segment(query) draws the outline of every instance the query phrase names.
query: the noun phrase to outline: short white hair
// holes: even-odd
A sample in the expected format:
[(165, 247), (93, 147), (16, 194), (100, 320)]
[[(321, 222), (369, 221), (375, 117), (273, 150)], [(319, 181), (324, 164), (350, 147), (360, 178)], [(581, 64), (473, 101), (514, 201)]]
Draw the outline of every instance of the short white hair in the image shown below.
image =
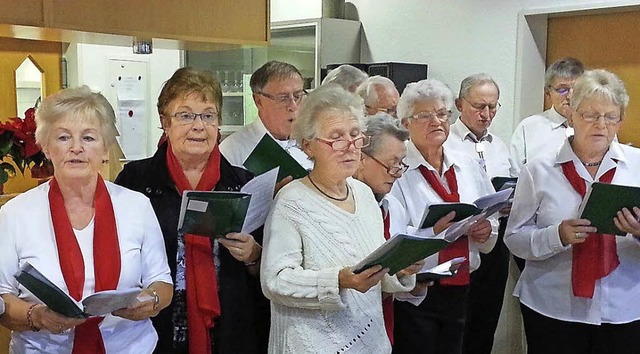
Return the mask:
[(350, 91), (350, 88), (355, 85), (359, 85), (368, 78), (368, 75), (361, 70), (355, 67), (350, 65), (344, 64), (328, 72), (327, 76), (324, 79), (321, 84), (322, 85), (333, 83), (342, 86), (345, 90)]
[(311, 92), (302, 102), (295, 119), (292, 128), (292, 138), (295, 139), (298, 145), (302, 145), (302, 140), (311, 140), (317, 137), (318, 131), (318, 118), (322, 112), (331, 110), (342, 113), (346, 116), (355, 118), (359, 122), (361, 131), (363, 129), (364, 107), (362, 99), (358, 96), (346, 90), (339, 85), (335, 84), (323, 85)]
[(454, 103), (454, 95), (452, 91), (447, 85), (436, 79), (426, 79), (416, 82), (407, 84), (399, 100), (397, 110), (398, 118), (403, 119), (409, 118), (413, 113), (413, 108), (417, 102), (431, 100), (437, 100), (439, 99), (443, 101), (447, 110), (452, 110)]
[(624, 115), (629, 102), (629, 96), (627, 92), (623, 81), (618, 76), (613, 73), (603, 69), (586, 70), (575, 82), (570, 99), (570, 107), (575, 112), (584, 99), (590, 98), (595, 96), (604, 97), (608, 99), (621, 109), (621, 116), (625, 116)]
[(377, 87), (382, 87), (388, 90), (397, 90), (395, 84), (389, 78), (379, 75), (375, 75), (370, 77), (363, 81), (357, 89), (356, 93), (362, 97), (366, 105), (370, 105), (376, 102), (378, 99)]

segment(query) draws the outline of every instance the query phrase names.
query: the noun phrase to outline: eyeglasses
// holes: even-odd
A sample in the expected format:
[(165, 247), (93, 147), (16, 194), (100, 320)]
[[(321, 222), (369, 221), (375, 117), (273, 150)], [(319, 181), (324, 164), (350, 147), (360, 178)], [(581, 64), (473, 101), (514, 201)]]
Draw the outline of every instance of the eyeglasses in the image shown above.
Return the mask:
[(393, 166), (389, 166), (384, 163), (376, 158), (368, 154), (364, 153), (362, 154), (366, 155), (373, 160), (386, 169), (388, 174), (395, 177), (399, 177), (400, 176), (408, 170), (409, 166), (405, 163), (401, 161), (400, 160), (399, 165)]
[(419, 112), (409, 117), (410, 118), (423, 122), (435, 118), (441, 122), (447, 122), (448, 120), (451, 116), (452, 112), (449, 110), (441, 110), (443, 111), (434, 112), (430, 112), (422, 111), (424, 112)]
[(365, 105), (366, 108), (372, 110), (376, 110), (377, 112), (381, 112), (386, 113), (394, 117), (398, 116), (397, 115), (397, 109), (396, 107), (386, 108), (381, 108), (383, 107), (378, 108)]
[(364, 135), (352, 140), (334, 140), (332, 141), (319, 138), (314, 138), (317, 140), (331, 147), (335, 151), (344, 151), (348, 149), (352, 145), (357, 149), (359, 149), (368, 146), (370, 142), (370, 137)]
[(261, 95), (272, 100), (276, 103), (282, 106), (286, 106), (292, 102), (296, 103), (296, 105), (300, 103), (308, 94), (307, 90), (304, 90), (293, 93), (277, 95), (273, 95), (263, 92), (257, 92)]
[(186, 125), (193, 124), (198, 116), (199, 116), (203, 123), (207, 125), (217, 125), (219, 121), (219, 114), (214, 112), (195, 113), (191, 112), (178, 112), (172, 115), (177, 121), (181, 125)]
[(621, 121), (621, 115), (615, 115), (601, 114), (594, 112), (576, 112), (581, 116), (583, 120), (587, 122), (592, 123), (598, 122), (601, 117), (604, 118), (605, 125), (615, 125)]
[(488, 108), (490, 112), (497, 112), (501, 106), (502, 105), (498, 102), (492, 103), (473, 103), (467, 99), (463, 97), (464, 100), (468, 102), (471, 107), (475, 110), (481, 112)]
[(572, 87), (570, 87), (562, 86), (557, 88), (552, 86), (548, 86), (549, 88), (553, 90), (558, 94), (562, 96), (566, 96), (572, 89)]

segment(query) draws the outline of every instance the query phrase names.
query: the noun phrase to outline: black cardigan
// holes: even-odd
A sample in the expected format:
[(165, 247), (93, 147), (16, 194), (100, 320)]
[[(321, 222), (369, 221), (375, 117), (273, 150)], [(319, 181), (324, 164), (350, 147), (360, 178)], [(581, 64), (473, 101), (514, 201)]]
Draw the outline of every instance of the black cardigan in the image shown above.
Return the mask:
[[(237, 353), (241, 354), (266, 353), (269, 327), (269, 304), (261, 291), (258, 277), (249, 274), (245, 265), (232, 257), (226, 248), (220, 246), (220, 265), (218, 269), (218, 290), (221, 308), (221, 315), (216, 321), (212, 336), (214, 353), (223, 354)], [(116, 179), (115, 183), (142, 193), (149, 198), (161, 226), (172, 277), (175, 282), (177, 247), (177, 228), (181, 198), (169, 174), (166, 162), (167, 143), (159, 147), (153, 157), (128, 163)], [(155, 353), (176, 353), (173, 349), (173, 328), (172, 315), (175, 308), (171, 304), (152, 320), (159, 337)], [(242, 168), (233, 166), (221, 156), (220, 169), (220, 179), (214, 190), (225, 191), (237, 191), (254, 176)], [(262, 228), (252, 234), (258, 243), (262, 243)]]

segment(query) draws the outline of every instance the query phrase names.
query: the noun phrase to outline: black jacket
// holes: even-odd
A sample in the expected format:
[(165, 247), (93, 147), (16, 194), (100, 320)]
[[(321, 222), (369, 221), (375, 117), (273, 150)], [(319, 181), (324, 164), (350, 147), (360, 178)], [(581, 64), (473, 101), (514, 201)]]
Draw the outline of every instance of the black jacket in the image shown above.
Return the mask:
[[(249, 274), (245, 265), (232, 257), (226, 248), (220, 246), (220, 265), (218, 269), (218, 290), (221, 308), (221, 315), (216, 322), (212, 335), (214, 353), (225, 354), (241, 354), (266, 353), (269, 325), (269, 303), (262, 294), (258, 277)], [(162, 230), (172, 276), (175, 281), (177, 248), (177, 228), (181, 198), (169, 174), (166, 162), (167, 143), (160, 146), (153, 157), (128, 163), (116, 179), (115, 183), (145, 194), (150, 200)], [(244, 169), (233, 166), (221, 156), (220, 169), (220, 179), (214, 190), (223, 191), (237, 191), (254, 176)], [(172, 304), (151, 320), (160, 337), (155, 353), (176, 353), (173, 349), (173, 326), (172, 317), (174, 308)], [(258, 243), (262, 243), (262, 228), (252, 234)]]

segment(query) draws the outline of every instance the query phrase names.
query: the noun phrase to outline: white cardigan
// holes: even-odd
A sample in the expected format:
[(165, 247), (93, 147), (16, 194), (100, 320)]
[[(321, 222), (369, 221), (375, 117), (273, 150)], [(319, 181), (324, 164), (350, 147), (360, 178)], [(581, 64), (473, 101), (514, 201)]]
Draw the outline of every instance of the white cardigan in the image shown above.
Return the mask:
[(380, 353), (389, 353), (391, 349), (384, 327), (381, 303), (381, 290), (388, 292), (408, 291), (414, 287), (415, 277), (404, 277), (399, 280), (394, 276), (385, 276), (382, 282), (364, 294), (352, 289), (338, 289), (338, 274), (341, 268), (355, 265), (384, 242), (382, 216), (370, 188), (361, 182), (350, 178), (348, 182), (355, 198), (356, 210), (354, 214), (349, 213), (331, 203), (326, 199), (297, 180), (290, 183), (280, 191), (265, 225), (265, 235), (261, 269), (261, 280), (264, 293), (272, 302), (269, 353), (317, 353), (321, 352)]

